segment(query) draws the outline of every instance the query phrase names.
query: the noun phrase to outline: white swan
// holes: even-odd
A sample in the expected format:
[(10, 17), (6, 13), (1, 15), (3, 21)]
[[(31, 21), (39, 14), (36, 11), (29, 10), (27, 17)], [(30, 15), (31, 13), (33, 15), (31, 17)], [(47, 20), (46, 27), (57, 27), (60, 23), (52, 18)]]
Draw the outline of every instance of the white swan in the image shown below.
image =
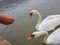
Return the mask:
[(44, 31), (48, 31), (55, 30), (56, 27), (60, 25), (60, 15), (53, 15), (47, 16), (42, 22), (41, 19), (41, 13), (40, 15), (39, 11), (35, 10), (32, 10), (29, 15), (30, 15), (30, 19), (33, 15), (38, 15), (39, 19), (38, 18), (38, 22), (35, 28), (37, 29), (35, 30)]
[(60, 28), (58, 28), (58, 29), (49, 35), (47, 31), (39, 31), (33, 32), (31, 36), (29, 36), (28, 40), (32, 40), (32, 39), (40, 36), (45, 35), (43, 42), (46, 44), (60, 44)]

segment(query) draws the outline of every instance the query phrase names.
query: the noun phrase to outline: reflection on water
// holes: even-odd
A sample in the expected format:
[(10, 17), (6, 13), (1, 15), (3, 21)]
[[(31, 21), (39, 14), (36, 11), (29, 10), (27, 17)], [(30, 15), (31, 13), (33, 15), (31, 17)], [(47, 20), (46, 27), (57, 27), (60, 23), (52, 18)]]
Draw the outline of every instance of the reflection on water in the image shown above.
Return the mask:
[[(44, 19), (47, 16), (52, 14), (60, 14), (60, 0), (54, 0), (52, 1), (52, 0), (29, 0), (21, 4), (18, 4), (18, 3), (13, 3), (11, 6), (7, 6), (11, 9), (8, 10), (8, 8), (4, 8), (3, 11), (1, 12), (0, 13), (6, 13), (6, 14), (10, 14), (12, 17), (14, 17), (16, 20), (14, 24), (11, 25), (3, 32), (3, 36), (8, 39), (13, 45), (44, 45), (42, 44), (42, 37), (41, 38), (40, 37), (32, 40), (32, 41), (28, 41), (27, 38), (32, 32), (35, 31), (35, 26), (37, 22), (38, 17), (37, 16), (33, 16), (33, 18), (32, 19), (29, 19), (29, 16), (28, 15), (29, 13), (32, 9), (35, 9), (41, 12), (40, 13), (42, 14), (42, 19)], [(5, 26), (5, 25), (0, 24), (0, 33), (2, 34), (1, 32), (2, 32)], [(12, 5), (16, 5), (16, 6), (12, 6)], [(14, 7), (13, 9), (12, 7)], [(12, 6), (12, 7), (11, 7)]]

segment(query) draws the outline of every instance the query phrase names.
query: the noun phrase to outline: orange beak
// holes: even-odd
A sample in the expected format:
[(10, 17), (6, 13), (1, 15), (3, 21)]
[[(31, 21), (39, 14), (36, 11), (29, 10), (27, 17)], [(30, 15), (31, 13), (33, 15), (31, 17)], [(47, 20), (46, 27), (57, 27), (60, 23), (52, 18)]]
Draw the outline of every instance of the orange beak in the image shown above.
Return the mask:
[(28, 40), (30, 40), (34, 39), (34, 35), (32, 35), (28, 37)]
[(33, 13), (30, 13), (29, 16), (30, 20), (32, 17)]

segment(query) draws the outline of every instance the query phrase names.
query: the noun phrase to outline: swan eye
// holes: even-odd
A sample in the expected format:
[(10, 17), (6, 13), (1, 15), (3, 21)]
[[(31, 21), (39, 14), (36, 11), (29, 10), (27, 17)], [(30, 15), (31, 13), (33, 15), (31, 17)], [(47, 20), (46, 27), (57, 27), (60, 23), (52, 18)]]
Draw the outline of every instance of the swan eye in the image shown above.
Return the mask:
[(31, 35), (29, 36), (34, 37), (36, 35)]
[(33, 14), (33, 12), (31, 12), (30, 15), (31, 17)]

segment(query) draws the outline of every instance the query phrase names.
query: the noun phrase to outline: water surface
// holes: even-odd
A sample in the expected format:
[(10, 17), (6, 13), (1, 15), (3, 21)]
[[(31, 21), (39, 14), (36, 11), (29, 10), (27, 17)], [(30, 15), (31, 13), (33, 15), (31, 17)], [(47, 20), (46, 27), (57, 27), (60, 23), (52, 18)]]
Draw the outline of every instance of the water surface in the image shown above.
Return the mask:
[[(14, 0), (13, 1), (12, 0), (10, 1), (11, 3), (6, 3), (6, 4), (4, 3), (3, 2), (7, 2), (8, 0), (5, 1), (3, 0), (0, 1), (1, 5), (0, 5), (0, 13), (5, 13), (5, 14), (8, 14), (17, 20), (14, 22), (15, 23), (9, 26), (8, 28), (4, 30), (4, 27), (6, 27), (6, 25), (2, 25), (2, 24), (0, 24), (0, 33), (1, 33), (1, 35), (3, 35), (5, 38), (8, 39), (13, 45), (44, 45), (42, 44), (42, 38), (39, 37), (39, 38), (34, 39), (32, 41), (29, 41), (27, 39), (29, 35), (31, 34), (33, 31), (37, 31), (35, 30), (35, 25), (36, 25), (38, 18), (37, 16), (33, 16), (33, 18), (32, 19), (29, 19), (29, 15), (28, 15), (31, 10), (34, 9), (38, 10), (41, 13), (42, 16), (42, 21), (46, 16), (48, 16), (48, 15), (53, 15), (53, 14), (60, 14), (60, 0), (26, 0), (26, 1), (23, 1), (21, 2), (21, 0), (18, 1), (16, 0)], [(7, 6), (7, 4), (9, 5)], [(14, 2), (15, 1), (15, 2)], [(20, 2), (19, 1), (20, 1)], [(2, 3), (1, 2), (2, 2)], [(3, 5), (2, 5), (3, 4)]]

